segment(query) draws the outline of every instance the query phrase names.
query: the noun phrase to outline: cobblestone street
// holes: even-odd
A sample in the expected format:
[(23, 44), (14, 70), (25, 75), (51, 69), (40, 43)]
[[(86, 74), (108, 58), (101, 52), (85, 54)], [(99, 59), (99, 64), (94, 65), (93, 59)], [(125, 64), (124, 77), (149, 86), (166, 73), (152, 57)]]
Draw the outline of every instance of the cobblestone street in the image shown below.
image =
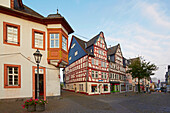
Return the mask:
[[(81, 94), (79, 94), (72, 92), (63, 91), (60, 99), (54, 98), (52, 99), (48, 99), (49, 104), (47, 104), (46, 109), (43, 113), (170, 113), (170, 94), (160, 93), (155, 92), (151, 94), (145, 94), (127, 93), (125, 97), (125, 94), (114, 94), (106, 95), (88, 96)], [(20, 101), (0, 101), (0, 113), (27, 113), (26, 109), (23, 109), (21, 105), (23, 104), (23, 101), (19, 100)]]

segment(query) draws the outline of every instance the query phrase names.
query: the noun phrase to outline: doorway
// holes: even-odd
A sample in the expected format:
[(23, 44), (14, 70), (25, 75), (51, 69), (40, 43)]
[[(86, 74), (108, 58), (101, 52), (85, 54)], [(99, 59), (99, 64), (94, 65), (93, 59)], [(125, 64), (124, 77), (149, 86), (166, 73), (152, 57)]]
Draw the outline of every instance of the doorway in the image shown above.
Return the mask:
[[(46, 69), (44, 67), (40, 67), (39, 72), (39, 95), (40, 99), (42, 99), (46, 100)], [(33, 72), (32, 77), (33, 78), (32, 81), (33, 79), (32, 83), (33, 87), (32, 85), (33, 88), (32, 91), (33, 91), (32, 95), (33, 99), (36, 99), (37, 97), (37, 67), (33, 66), (32, 69)]]
[(100, 84), (99, 87), (99, 94), (103, 93), (102, 92), (102, 84)]
[[(40, 99), (44, 99), (44, 85), (43, 74), (39, 74), (39, 97)], [(35, 74), (35, 98), (37, 98), (37, 91), (36, 93), (37, 89), (37, 74)]]

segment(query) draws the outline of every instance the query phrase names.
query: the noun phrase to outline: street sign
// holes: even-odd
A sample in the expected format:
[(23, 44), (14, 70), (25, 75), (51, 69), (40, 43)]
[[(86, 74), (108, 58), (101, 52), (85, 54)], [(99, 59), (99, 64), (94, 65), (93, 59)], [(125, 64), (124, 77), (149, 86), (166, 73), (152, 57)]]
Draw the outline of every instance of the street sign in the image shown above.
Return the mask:
[(97, 81), (102, 82), (104, 80), (99, 80)]

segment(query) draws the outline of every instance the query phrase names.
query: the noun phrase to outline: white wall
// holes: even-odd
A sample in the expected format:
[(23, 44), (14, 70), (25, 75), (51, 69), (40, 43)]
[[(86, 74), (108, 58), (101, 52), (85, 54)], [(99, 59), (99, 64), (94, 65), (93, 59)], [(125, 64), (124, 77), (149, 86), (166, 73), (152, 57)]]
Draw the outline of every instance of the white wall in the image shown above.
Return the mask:
[(10, 1), (12, 0), (0, 0), (0, 5), (10, 8)]
[[(0, 54), (17, 53), (21, 53), (31, 60), (35, 62), (33, 57), (33, 53), (37, 50), (36, 49), (32, 49), (32, 29), (36, 29), (38, 30), (45, 31), (46, 33), (46, 40), (45, 51), (41, 50), (39, 51), (43, 54), (42, 59), (40, 65), (51, 68), (55, 69), (57, 70), (46, 69), (46, 84), (47, 82), (46, 88), (46, 92), (47, 96), (55, 96), (60, 95), (60, 81), (58, 76), (60, 73), (59, 68), (55, 68), (55, 67), (48, 64), (47, 59), (47, 30), (45, 25), (40, 24), (32, 22), (18, 18), (2, 14), (0, 14)], [(8, 56), (0, 56), (0, 99), (5, 98), (11, 98), (28, 97), (32, 97), (32, 66), (36, 66), (36, 65), (30, 62), (20, 55), (12, 55)], [(21, 65), (21, 88), (4, 88), (4, 64), (10, 64)], [(3, 44), (3, 21), (15, 24), (20, 25), (20, 47), (6, 44)]]

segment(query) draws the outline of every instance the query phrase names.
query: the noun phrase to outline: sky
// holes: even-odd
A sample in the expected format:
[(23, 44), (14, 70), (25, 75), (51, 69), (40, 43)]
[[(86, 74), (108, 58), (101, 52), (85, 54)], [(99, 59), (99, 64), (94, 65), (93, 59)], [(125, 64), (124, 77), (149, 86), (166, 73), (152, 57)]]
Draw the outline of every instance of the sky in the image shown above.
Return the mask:
[(141, 56), (147, 61), (156, 64), (159, 68), (152, 77), (160, 79), (163, 82), (165, 78), (165, 72), (167, 71), (167, 67), (170, 62), (170, 49), (169, 45), (170, 41), (170, 10), (169, 3), (170, 5), (170, 0), (32, 0), (34, 1), (27, 0), (23, 0), (23, 3), (28, 6), (42, 15), (46, 17), (50, 14), (54, 14), (57, 12), (57, 8), (59, 9), (59, 13), (66, 19), (75, 32), (69, 35), (69, 42), (70, 42), (72, 35), (80, 35), (84, 37), (77, 36), (86, 41), (92, 38), (96, 35), (103, 30), (106, 41), (108, 47), (113, 46), (120, 43), (121, 49), (124, 57), (128, 59), (136, 57)]

